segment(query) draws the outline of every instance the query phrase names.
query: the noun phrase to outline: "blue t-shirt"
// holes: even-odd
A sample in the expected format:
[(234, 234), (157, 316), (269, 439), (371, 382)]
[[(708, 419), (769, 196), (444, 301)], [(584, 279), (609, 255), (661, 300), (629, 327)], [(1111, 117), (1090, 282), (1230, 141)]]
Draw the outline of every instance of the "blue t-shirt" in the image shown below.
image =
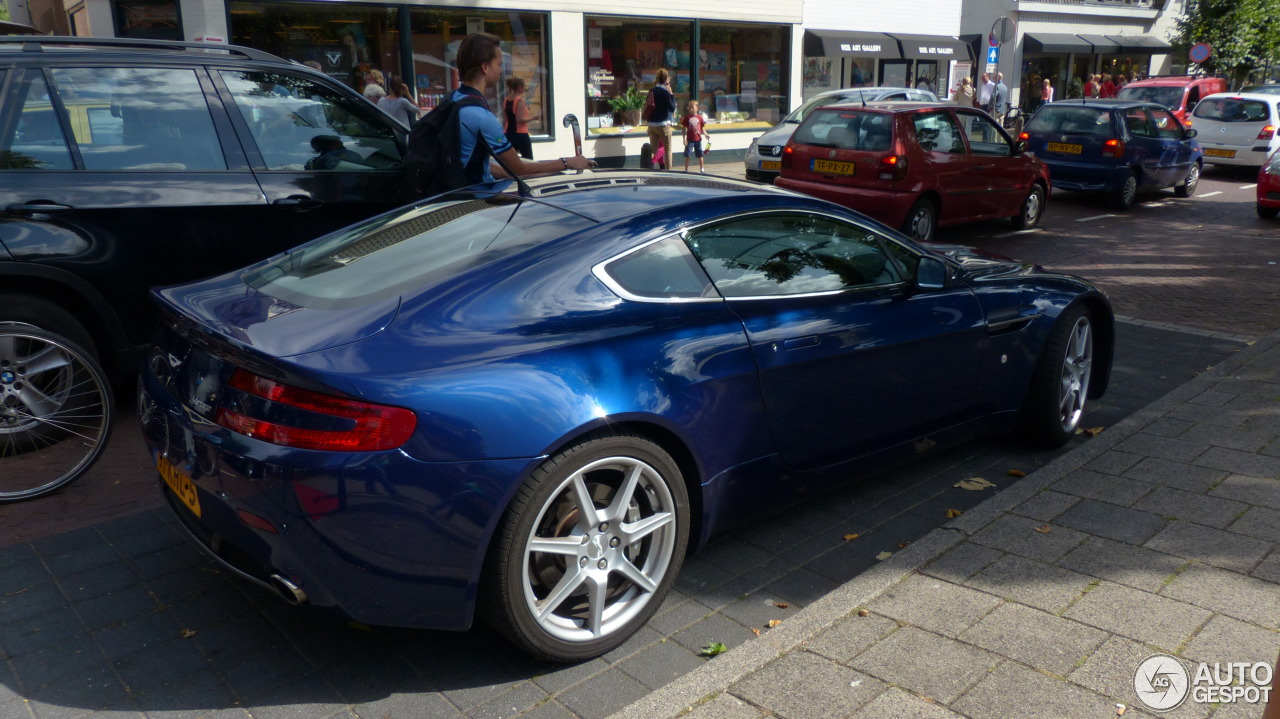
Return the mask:
[[(461, 145), (460, 159), (464, 167), (469, 163), (475, 150), (477, 138), (483, 136), (495, 156), (512, 148), (497, 118), (486, 107), (474, 106), (463, 106), (459, 110)], [(459, 101), (466, 95), (483, 97), (478, 91), (467, 86), (462, 86), (451, 95), (451, 100)], [(483, 182), (490, 183), (495, 180), (486, 161), (483, 172)]]

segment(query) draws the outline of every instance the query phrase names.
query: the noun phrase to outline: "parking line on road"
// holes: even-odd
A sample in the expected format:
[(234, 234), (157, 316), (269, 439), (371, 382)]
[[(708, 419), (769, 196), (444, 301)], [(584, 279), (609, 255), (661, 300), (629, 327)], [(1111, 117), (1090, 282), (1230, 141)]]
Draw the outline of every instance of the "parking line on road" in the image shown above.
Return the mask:
[(1257, 187), (1256, 183), (1252, 184), (1249, 184), (1243, 185), (1238, 188), (1243, 190), (1248, 189), (1253, 189)]
[(1205, 193), (1198, 196), (1202, 198), (1209, 197), (1224, 194), (1220, 191), (1215, 191), (1213, 192)]
[(1097, 220), (1107, 218), (1114, 217), (1117, 215), (1111, 214), (1105, 214), (1101, 215), (1082, 218), (1078, 218), (1074, 221), (1081, 222), (1085, 222)]
[(1041, 228), (1029, 228), (1031, 229), (1026, 229), (1008, 232), (993, 236), (996, 238), (1003, 238), (1017, 235), (1041, 232)]

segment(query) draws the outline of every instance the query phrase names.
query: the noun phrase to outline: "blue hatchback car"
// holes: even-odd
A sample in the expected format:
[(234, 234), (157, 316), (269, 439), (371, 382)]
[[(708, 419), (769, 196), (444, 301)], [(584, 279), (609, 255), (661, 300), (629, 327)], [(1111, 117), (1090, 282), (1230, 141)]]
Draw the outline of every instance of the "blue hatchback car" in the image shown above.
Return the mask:
[(1140, 189), (1173, 187), (1178, 197), (1187, 197), (1194, 193), (1203, 163), (1203, 151), (1195, 140), (1196, 129), (1184, 127), (1170, 110), (1158, 104), (1123, 100), (1068, 100), (1042, 105), (1028, 123), (1020, 138), (1028, 142), (1028, 150), (1048, 165), (1054, 189), (1104, 193), (1113, 209), (1123, 210), (1132, 205)]
[(641, 628), (662, 602), (686, 555), (709, 537), (797, 497), (963, 438), (1018, 429), (1037, 442), (1060, 445), (1074, 434), (1088, 398), (1100, 396), (1108, 382), (1113, 342), (1113, 313), (1105, 296), (1086, 281), (955, 247), (928, 249), (854, 212), (823, 201), (752, 183), (663, 173), (603, 172), (530, 178), (524, 188), (461, 192), (418, 203), (336, 232), (244, 270), (154, 292), (164, 316), (140, 382), (138, 408), (167, 502), (200, 544), (240, 575), (274, 588), (290, 602), (336, 608), (365, 623), (464, 630), (478, 614), (534, 656), (577, 661), (609, 651)]

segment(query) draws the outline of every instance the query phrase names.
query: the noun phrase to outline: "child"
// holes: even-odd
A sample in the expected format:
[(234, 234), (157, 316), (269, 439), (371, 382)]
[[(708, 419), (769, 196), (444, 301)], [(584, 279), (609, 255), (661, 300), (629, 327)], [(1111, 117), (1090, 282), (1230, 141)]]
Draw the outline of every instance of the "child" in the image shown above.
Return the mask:
[(685, 129), (685, 171), (689, 172), (690, 156), (697, 156), (700, 174), (705, 171), (704, 166), (703, 140), (708, 134), (705, 128), (705, 118), (699, 112), (699, 103), (691, 100), (687, 105), (685, 116), (681, 119), (681, 124)]

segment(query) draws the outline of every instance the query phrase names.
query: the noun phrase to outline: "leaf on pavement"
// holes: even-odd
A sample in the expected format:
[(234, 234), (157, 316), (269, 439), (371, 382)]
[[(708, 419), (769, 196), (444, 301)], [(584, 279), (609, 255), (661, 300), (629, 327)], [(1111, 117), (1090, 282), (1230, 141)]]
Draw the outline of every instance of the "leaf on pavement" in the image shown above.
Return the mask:
[(946, 511), (946, 517), (949, 519), (953, 519), (962, 515), (963, 514), (962, 510), (952, 508)]
[(857, 615), (860, 617), (865, 617), (869, 616), (869, 611), (864, 608), (858, 610)]
[(1051, 532), (1052, 527), (1048, 524), (1033, 528), (1035, 531), (1043, 534), (1047, 534)]
[(1015, 469), (1011, 469), (1006, 472), (1007, 476), (1019, 477), (1019, 478), (1027, 476), (1025, 472)]
[(883, 551), (877, 555), (875, 559), (883, 561), (893, 556), (893, 552)]
[(751, 629), (753, 633), (757, 636), (761, 636), (761, 631), (759, 628), (753, 627)]
[(857, 539), (860, 535), (857, 533), (851, 533), (843, 535), (843, 539), (847, 541)]
[(789, 607), (789, 603), (783, 602), (774, 602), (774, 606), (778, 608), (785, 609)]
[(1104, 427), (1094, 427), (1082, 430), (1084, 434), (1090, 437), (1096, 436), (1101, 433), (1104, 429)]
[(768, 620), (767, 626), (771, 629), (776, 627), (782, 623), (782, 620), (774, 619)]
[(968, 490), (979, 491), (997, 486), (984, 478), (976, 477), (963, 480), (952, 486)]
[(710, 658), (729, 650), (722, 642), (710, 642), (708, 645), (702, 648), (701, 654)]
[(191, 638), (197, 635), (197, 630), (193, 630), (184, 628), (181, 632), (181, 636), (184, 638)]

